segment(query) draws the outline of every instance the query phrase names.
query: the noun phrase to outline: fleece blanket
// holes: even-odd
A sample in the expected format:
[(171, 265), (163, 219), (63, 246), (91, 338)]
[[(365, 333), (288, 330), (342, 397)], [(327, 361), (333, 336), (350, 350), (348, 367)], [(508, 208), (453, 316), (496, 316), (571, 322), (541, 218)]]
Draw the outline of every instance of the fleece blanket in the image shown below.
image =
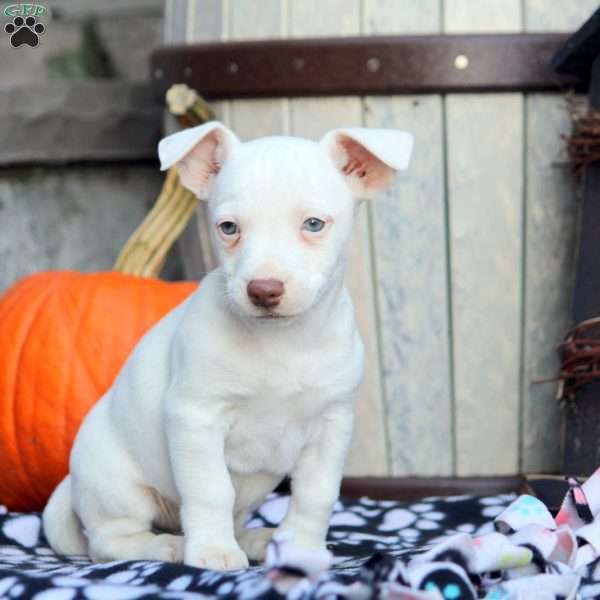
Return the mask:
[[(364, 498), (359, 500), (341, 499), (336, 503), (328, 538), (328, 552), (314, 553), (297, 548), (289, 536), (280, 536), (269, 546), (266, 564), (231, 573), (210, 572), (177, 564), (142, 561), (93, 564), (85, 557), (59, 557), (44, 543), (39, 514), (16, 514), (0, 507), (0, 599), (33, 598), (40, 600), (110, 600), (146, 598), (236, 598), (247, 600), (262, 598), (326, 598), (422, 600), (487, 598), (491, 600), (536, 599), (600, 598), (600, 528), (593, 520), (600, 507), (600, 479), (597, 475), (581, 487), (574, 480), (560, 512), (555, 519), (541, 501), (531, 496), (456, 497), (426, 498), (413, 504)], [(246, 525), (275, 527), (286, 512), (288, 496), (272, 494)]]

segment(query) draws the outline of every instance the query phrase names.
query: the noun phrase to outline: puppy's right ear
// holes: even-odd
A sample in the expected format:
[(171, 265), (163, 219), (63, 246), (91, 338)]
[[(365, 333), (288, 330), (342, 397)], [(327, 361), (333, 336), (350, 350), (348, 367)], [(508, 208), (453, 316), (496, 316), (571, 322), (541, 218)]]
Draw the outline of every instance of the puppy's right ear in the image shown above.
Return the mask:
[(158, 151), (161, 164), (161, 170), (166, 170), (175, 164), (180, 177), (181, 183), (198, 197), (206, 200), (212, 182), (234, 149), (240, 142), (233, 132), (217, 121), (212, 121), (202, 125), (180, 131), (161, 140), (158, 147)]

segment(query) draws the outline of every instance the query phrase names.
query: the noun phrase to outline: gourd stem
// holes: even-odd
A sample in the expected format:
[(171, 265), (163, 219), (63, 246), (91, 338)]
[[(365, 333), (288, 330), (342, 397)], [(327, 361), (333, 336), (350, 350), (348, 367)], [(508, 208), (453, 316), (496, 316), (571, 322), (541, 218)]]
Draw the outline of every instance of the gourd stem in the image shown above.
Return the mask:
[[(170, 168), (161, 191), (154, 205), (142, 222), (129, 238), (120, 252), (114, 266), (114, 270), (124, 273), (146, 277), (158, 277), (167, 257), (168, 252), (184, 230), (195, 211), (198, 199), (188, 190), (182, 186), (175, 168)], [(167, 103), (170, 113), (174, 116), (181, 127), (195, 126), (214, 119), (215, 115), (209, 105), (193, 90), (184, 84), (176, 84), (169, 89), (166, 96)]]

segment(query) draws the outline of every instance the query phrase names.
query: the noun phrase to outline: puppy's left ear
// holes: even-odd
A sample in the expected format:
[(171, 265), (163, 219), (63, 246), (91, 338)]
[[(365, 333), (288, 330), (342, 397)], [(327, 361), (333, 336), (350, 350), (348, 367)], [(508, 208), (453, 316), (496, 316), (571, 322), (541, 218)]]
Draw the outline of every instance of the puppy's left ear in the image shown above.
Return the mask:
[(403, 131), (387, 129), (347, 128), (330, 131), (321, 140), (321, 145), (344, 177), (355, 196), (361, 198), (369, 198), (389, 185), (396, 171), (405, 170), (408, 166), (413, 146), (413, 135)]

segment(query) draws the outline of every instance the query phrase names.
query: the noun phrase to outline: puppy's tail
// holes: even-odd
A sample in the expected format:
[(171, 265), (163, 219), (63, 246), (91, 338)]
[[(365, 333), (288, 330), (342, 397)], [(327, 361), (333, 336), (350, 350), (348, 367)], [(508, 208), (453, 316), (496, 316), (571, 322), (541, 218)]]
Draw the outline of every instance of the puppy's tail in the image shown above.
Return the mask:
[(56, 553), (64, 555), (76, 555), (87, 554), (88, 550), (87, 540), (83, 533), (81, 524), (72, 507), (71, 477), (67, 475), (57, 487), (52, 494), (43, 512), (43, 526), (45, 535), (51, 547)]

